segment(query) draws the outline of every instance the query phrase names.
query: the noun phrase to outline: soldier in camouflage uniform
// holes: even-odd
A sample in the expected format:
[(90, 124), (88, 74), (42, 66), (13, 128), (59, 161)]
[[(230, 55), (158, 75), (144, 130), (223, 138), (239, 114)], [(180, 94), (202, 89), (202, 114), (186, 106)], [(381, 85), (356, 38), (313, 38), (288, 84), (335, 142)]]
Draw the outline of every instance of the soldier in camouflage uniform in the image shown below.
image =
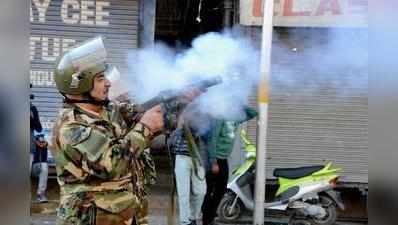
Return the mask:
[(101, 38), (96, 38), (70, 50), (64, 54), (58, 63), (54, 74), (57, 87), (59, 91), (64, 97), (65, 104), (60, 112), (53, 131), (53, 154), (56, 161), (57, 176), (61, 191), (60, 205), (57, 214), (57, 225), (131, 225), (143, 225), (148, 224), (147, 220), (148, 202), (146, 197), (145, 184), (146, 156), (143, 152), (149, 145), (154, 133), (160, 131), (163, 125), (163, 115), (158, 105), (143, 114), (139, 121), (132, 120), (133, 104), (119, 104), (108, 101), (108, 92), (111, 84), (106, 77), (108, 69), (105, 62), (106, 52)]

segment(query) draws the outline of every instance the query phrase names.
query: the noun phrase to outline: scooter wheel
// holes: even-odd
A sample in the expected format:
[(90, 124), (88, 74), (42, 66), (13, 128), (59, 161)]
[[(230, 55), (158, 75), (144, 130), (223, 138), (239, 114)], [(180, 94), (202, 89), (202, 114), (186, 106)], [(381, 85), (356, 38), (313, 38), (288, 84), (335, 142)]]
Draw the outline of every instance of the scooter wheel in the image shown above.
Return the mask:
[(232, 193), (227, 193), (223, 198), (220, 202), (220, 203), (217, 210), (219, 220), (224, 221), (230, 221), (238, 219), (241, 215), (242, 211), (242, 204), (238, 198), (237, 201), (235, 205), (233, 205), (236, 195)]
[(319, 204), (324, 208), (326, 212), (326, 216), (320, 219), (314, 218), (313, 217), (309, 218), (311, 224), (316, 225), (333, 225), (335, 222), (337, 218), (337, 214), (336, 203), (330, 198), (326, 196), (320, 196), (319, 201), (320, 201)]

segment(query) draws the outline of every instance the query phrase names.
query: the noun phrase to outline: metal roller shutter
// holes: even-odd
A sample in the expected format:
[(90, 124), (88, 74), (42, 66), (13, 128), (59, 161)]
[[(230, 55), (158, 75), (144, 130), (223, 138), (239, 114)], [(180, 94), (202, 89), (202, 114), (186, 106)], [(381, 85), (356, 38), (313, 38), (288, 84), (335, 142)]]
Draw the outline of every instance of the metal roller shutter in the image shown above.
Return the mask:
[[(321, 68), (313, 65), (314, 61), (308, 58), (314, 58), (313, 52), (309, 54), (290, 51), (279, 51), (275, 49), (273, 53), (272, 71), (270, 83), (270, 100), (268, 120), (267, 147), (267, 178), (275, 178), (271, 175), (274, 168), (283, 167), (295, 167), (316, 164), (324, 164), (329, 161), (344, 169), (342, 181), (349, 183), (368, 183), (368, 69), (363, 67), (339, 68), (333, 66)], [(250, 138), (255, 142), (257, 125), (255, 119), (246, 124)], [(256, 28), (247, 28), (247, 34), (259, 44), (258, 35), (260, 29)], [(288, 36), (284, 37), (280, 30), (275, 37), (274, 46), (278, 45), (278, 41), (289, 40)], [(314, 29), (311, 34), (321, 39), (325, 32)], [(256, 107), (256, 97), (254, 93), (250, 100), (252, 105)], [(303, 46), (307, 40), (300, 39), (295, 41)], [(319, 52), (321, 54), (328, 54), (326, 49)]]
[(109, 62), (119, 67), (122, 71), (126, 69), (126, 54), (129, 49), (137, 48), (138, 44), (139, 16), (140, 5), (138, 0), (31, 0), (31, 23), (30, 52), (31, 62), (30, 79), (33, 86), (32, 90), (35, 97), (33, 102), (38, 108), (43, 127), (50, 130), (55, 119), (63, 98), (57, 92), (53, 78), (52, 73), (56, 58), (70, 47), (87, 39), (93, 37), (100, 35), (104, 37), (106, 47), (108, 51)]

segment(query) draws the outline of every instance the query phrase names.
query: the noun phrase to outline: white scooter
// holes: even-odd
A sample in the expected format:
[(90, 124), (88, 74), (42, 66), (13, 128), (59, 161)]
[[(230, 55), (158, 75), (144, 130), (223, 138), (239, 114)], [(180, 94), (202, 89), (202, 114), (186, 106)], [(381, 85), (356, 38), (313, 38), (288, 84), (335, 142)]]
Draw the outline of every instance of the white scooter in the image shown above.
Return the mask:
[[(265, 203), (265, 209), (269, 209), (286, 211), (289, 216), (289, 225), (331, 225), (335, 223), (337, 217), (336, 206), (344, 211), (344, 206), (340, 197), (339, 193), (333, 190), (339, 177), (337, 173), (342, 170), (339, 168), (332, 168), (332, 163), (326, 165), (312, 166), (296, 168), (291, 168), (275, 169), (273, 175), (278, 178), (279, 187), (276, 193), (274, 201)], [(240, 134), (241, 138), (244, 143), (244, 150), (246, 153), (246, 161), (233, 172), (233, 178), (227, 185), (227, 192), (221, 201), (218, 207), (218, 219), (225, 222), (230, 222), (234, 221), (240, 217), (245, 209), (250, 211), (254, 211), (254, 201), (253, 194), (255, 174), (256, 147), (248, 140), (246, 132), (242, 129)]]

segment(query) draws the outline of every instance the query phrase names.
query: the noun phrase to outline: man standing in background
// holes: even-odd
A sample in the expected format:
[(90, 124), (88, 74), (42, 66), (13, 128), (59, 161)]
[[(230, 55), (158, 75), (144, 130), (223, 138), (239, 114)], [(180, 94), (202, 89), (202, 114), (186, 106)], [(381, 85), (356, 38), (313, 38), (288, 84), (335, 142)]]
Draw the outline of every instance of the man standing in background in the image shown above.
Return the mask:
[[(40, 122), (39, 115), (38, 111), (36, 107), (32, 102), (33, 98), (34, 100), (34, 96), (32, 93), (30, 96), (30, 158), (29, 171), (31, 171), (34, 154), (36, 149), (35, 138), (34, 132), (41, 132), (42, 130), (42, 126)], [(32, 88), (32, 84), (30, 84), (30, 88)]]
[(196, 225), (200, 215), (201, 208), (206, 192), (205, 167), (204, 162), (207, 162), (207, 149), (201, 137), (200, 125), (202, 125), (206, 117), (198, 112), (199, 110), (194, 108), (191, 104), (182, 114), (179, 118), (177, 128), (173, 133), (170, 139), (171, 148), (175, 156), (175, 168), (174, 168), (177, 191), (179, 210), (180, 225)]
[(227, 160), (232, 151), (235, 138), (235, 134), (240, 124), (257, 116), (257, 111), (249, 107), (245, 107), (244, 112), (245, 116), (241, 120), (231, 121), (216, 119), (208, 141), (209, 164), (208, 171), (206, 175), (207, 190), (202, 208), (203, 215), (202, 220), (203, 225), (210, 225), (214, 224), (214, 219), (216, 216), (217, 207), (226, 191), (228, 181), (229, 171), (228, 161)]
[(36, 145), (36, 150), (34, 154), (33, 165), (33, 173), (39, 177), (39, 179), (37, 191), (37, 201), (40, 202), (46, 202), (48, 201), (46, 195), (47, 184), (48, 176), (48, 162), (47, 164), (48, 147), (47, 149), (48, 144), (43, 134), (39, 134), (41, 135), (36, 135), (35, 143)]

